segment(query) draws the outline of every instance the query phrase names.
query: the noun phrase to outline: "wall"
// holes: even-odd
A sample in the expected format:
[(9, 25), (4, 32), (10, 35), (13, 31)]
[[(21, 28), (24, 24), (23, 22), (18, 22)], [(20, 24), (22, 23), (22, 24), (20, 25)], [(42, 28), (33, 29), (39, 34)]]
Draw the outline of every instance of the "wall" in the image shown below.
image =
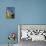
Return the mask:
[[(14, 0), (15, 1), (11, 0), (0, 0), (0, 44), (4, 43), (2, 44), (8, 43), (8, 34), (11, 32), (16, 32), (17, 35), (17, 25), (18, 21), (17, 23), (18, 20), (17, 17), (18, 19), (17, 15), (15, 19), (6, 19), (5, 17), (6, 7), (15, 7), (16, 9), (16, 1)], [(17, 40), (16, 41), (17, 43)]]
[[(11, 32), (17, 32), (17, 24), (46, 24), (46, 0), (0, 0), (0, 44), (3, 43), (7, 43), (8, 42), (7, 37), (9, 33), (9, 32), (13, 31)], [(11, 18), (11, 20), (7, 20), (5, 17), (5, 13), (6, 9), (5, 11), (6, 7), (7, 7), (11, 6), (15, 7), (15, 10), (16, 18), (12, 20)]]
[[(45, 22), (46, 16), (46, 0), (16, 0), (16, 14), (19, 15), (21, 17), (18, 17), (22, 19), (19, 19), (21, 24), (46, 24), (46, 20)], [(19, 14), (17, 14), (17, 13), (18, 13)]]

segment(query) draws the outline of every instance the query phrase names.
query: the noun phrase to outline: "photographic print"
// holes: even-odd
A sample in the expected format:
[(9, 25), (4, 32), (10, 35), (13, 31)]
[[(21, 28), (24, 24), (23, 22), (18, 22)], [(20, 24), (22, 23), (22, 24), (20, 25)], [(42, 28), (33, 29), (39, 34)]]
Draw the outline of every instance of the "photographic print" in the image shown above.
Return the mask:
[(10, 19), (14, 19), (15, 17), (15, 8), (13, 7), (7, 7), (6, 10), (6, 18)]
[(20, 37), (21, 41), (23, 39), (34, 41), (46, 41), (46, 25), (28, 25), (24, 24), (26, 25), (22, 25), (18, 26), (22, 29), (20, 29)]
[[(28, 46), (26, 45), (30, 46), (33, 45), (34, 46), (34, 42), (37, 46), (38, 43), (39, 45), (43, 44), (43, 42), (46, 42), (46, 25), (40, 25), (28, 24), (19, 24), (18, 27), (18, 33), (19, 35), (18, 36), (20, 44), (21, 42), (20, 46)], [(42, 44), (40, 44), (40, 43), (41, 43)]]

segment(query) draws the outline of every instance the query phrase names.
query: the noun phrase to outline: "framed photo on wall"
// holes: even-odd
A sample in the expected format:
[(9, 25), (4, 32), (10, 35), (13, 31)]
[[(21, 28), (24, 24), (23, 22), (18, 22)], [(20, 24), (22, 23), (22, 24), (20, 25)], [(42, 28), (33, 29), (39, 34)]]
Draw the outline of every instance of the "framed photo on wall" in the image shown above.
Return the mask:
[(15, 17), (15, 7), (6, 7), (6, 18), (9, 19), (14, 19)]

